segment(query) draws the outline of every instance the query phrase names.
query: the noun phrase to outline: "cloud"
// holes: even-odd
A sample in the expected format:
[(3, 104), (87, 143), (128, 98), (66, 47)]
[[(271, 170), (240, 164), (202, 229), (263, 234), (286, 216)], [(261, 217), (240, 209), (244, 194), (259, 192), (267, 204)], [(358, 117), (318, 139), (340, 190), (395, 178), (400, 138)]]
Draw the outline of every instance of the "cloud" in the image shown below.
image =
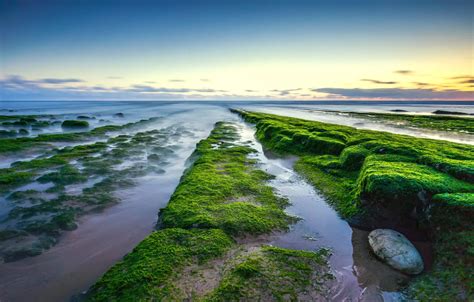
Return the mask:
[(167, 81), (171, 82), (185, 82), (185, 80), (179, 79), (171, 79)]
[(72, 78), (45, 78), (37, 80), (29, 80), (17, 75), (9, 75), (4, 79), (0, 81), (0, 85), (6, 87), (22, 89), (34, 89), (39, 87), (43, 84), (52, 84), (56, 85), (60, 84), (83, 83), (84, 81), (80, 79)]
[[(245, 95), (234, 94), (228, 91), (211, 88), (171, 87), (161, 87), (146, 83), (129, 86), (121, 86), (91, 85), (83, 81), (77, 82), (75, 78), (68, 78), (49, 80), (54, 78), (45, 78), (37, 80), (30, 80), (17, 75), (11, 75), (0, 79), (0, 100), (91, 100), (95, 99), (108, 100), (170, 100), (177, 99), (181, 100), (202, 99), (230, 100), (245, 99), (253, 100), (264, 99), (284, 99), (304, 97), (312, 97), (307, 93), (307, 88), (283, 89), (272, 89), (269, 94), (265, 95), (257, 90), (247, 89)], [(474, 91), (462, 91), (454, 89), (447, 89), (441, 90), (429, 89), (430, 83), (412, 82), (418, 85), (418, 89), (414, 88), (406, 89), (393, 87), (389, 88), (364, 89), (358, 88), (322, 88), (308, 89), (315, 93), (314, 98), (377, 100), (382, 99), (403, 99), (407, 100), (430, 99), (445, 99), (474, 100)], [(473, 78), (467, 76), (456, 80), (468, 81), (467, 85), (462, 87), (472, 87)]]
[(205, 88), (175, 88), (159, 87), (155, 87), (147, 85), (134, 85), (127, 89), (125, 90), (130, 92), (145, 93), (189, 93), (193, 92), (206, 93), (218, 93), (227, 92), (224, 90), (220, 90)]
[(19, 89), (23, 90), (34, 89), (39, 87), (37, 83), (35, 81), (31, 81), (23, 78), (23, 77), (16, 75), (9, 75), (4, 79), (0, 80), (0, 87), (2, 87), (8, 89)]
[(109, 87), (98, 85), (93, 86), (83, 85), (66, 85), (69, 84), (75, 84), (84, 82), (74, 78), (58, 79), (48, 78), (37, 80), (29, 80), (17, 75), (10, 75), (0, 80), (0, 100), (7, 100), (60, 99), (162, 99), (184, 99), (188, 98), (192, 95), (196, 96), (202, 94), (200, 98), (209, 98), (222, 96), (228, 91), (209, 88), (180, 88), (156, 87), (152, 85), (140, 84), (124, 87)]
[(393, 72), (399, 74), (404, 75), (409, 75), (414, 73), (414, 71), (410, 70), (397, 70)]
[(454, 90), (449, 90), (439, 91), (431, 89), (414, 89), (392, 88), (362, 89), (360, 88), (317, 88), (311, 90), (315, 92), (325, 93), (349, 99), (404, 99), (408, 100), (419, 99), (465, 99), (474, 100), (474, 92)]
[(474, 76), (466, 75), (463, 75), (459, 76), (451, 77), (450, 79), (460, 80), (469, 79), (474, 79)]
[(270, 91), (273, 92), (278, 92), (280, 96), (285, 96), (290, 94), (295, 91), (301, 90), (301, 88), (297, 88), (295, 89), (274, 89)]
[(200, 79), (200, 81), (205, 82), (210, 82), (210, 80), (205, 78), (201, 78), (203, 79)]
[(474, 76), (464, 75), (460, 75), (462, 76), (458, 76), (452, 77), (449, 79), (458, 80), (457, 83), (462, 84), (474, 84)]
[(107, 77), (107, 79), (124, 79), (122, 77), (116, 76), (111, 76)]
[(63, 79), (59, 78), (46, 78), (35, 81), (38, 83), (51, 84), (63, 84), (76, 83), (80, 83), (84, 82), (84, 81), (80, 79), (70, 78)]
[(389, 84), (389, 85), (393, 84), (397, 84), (397, 82), (393, 81), (382, 81), (370, 79), (361, 79), (361, 81), (372, 82), (370, 83), (381, 84)]
[(414, 84), (420, 86), (430, 86), (430, 84), (425, 82), (411, 82)]

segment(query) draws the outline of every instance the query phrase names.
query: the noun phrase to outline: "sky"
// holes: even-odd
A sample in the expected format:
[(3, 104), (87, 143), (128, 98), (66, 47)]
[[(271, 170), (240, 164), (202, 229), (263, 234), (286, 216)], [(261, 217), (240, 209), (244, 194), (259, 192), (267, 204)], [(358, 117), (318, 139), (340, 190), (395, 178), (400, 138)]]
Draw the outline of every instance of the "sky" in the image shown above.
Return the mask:
[(216, 1), (64, 0), (60, 1), (44, 0), (0, 0), (0, 101), (25, 100), (235, 100), (274, 100), (474, 100), (474, 2), (461, 0), (397, 1), (382, 0), (284, 1), (241, 1), (224, 0)]

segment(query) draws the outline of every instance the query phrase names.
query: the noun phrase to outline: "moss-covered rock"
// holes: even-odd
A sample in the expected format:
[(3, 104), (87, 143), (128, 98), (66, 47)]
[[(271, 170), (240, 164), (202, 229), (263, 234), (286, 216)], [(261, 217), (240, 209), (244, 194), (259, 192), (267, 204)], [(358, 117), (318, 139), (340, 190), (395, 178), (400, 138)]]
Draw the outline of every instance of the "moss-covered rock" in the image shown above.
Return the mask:
[(329, 270), (327, 264), (328, 251), (323, 249), (316, 252), (308, 251), (301, 251), (265, 246), (255, 252), (246, 255), (241, 259), (236, 259), (237, 264), (228, 270), (218, 286), (204, 301), (309, 301), (326, 300), (329, 296), (331, 281), (334, 277)]
[(87, 128), (89, 127), (89, 123), (87, 121), (81, 120), (66, 120), (62, 122), (61, 126), (64, 128)]
[(375, 155), (368, 157), (359, 175), (357, 192), (360, 198), (371, 200), (373, 202), (384, 202), (389, 203), (403, 213), (407, 213), (416, 206), (418, 201), (428, 200), (434, 195), (440, 193), (469, 192), (474, 192), (474, 185), (459, 180), (447, 174), (442, 173), (430, 167), (414, 163), (406, 162), (389, 162), (382, 159)]

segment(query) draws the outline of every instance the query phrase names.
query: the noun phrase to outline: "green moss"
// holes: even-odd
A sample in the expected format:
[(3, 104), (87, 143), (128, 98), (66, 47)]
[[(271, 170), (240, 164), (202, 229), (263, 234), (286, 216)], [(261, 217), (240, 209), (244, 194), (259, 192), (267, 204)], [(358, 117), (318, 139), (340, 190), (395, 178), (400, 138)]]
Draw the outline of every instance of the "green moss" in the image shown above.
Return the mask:
[(292, 250), (268, 246), (264, 246), (261, 250), (250, 254), (241, 259), (235, 259), (239, 263), (228, 271), (217, 287), (209, 296), (203, 300), (208, 301), (287, 301), (312, 300), (319, 298), (325, 299), (329, 290), (328, 282), (334, 278), (330, 273), (327, 264), (328, 251), (323, 249), (316, 252)]
[[(246, 120), (256, 124), (258, 137), (266, 147), (278, 152), (303, 155), (295, 165), (295, 169), (310, 181), (318, 189), (327, 196), (332, 204), (346, 218), (365, 213), (367, 217), (376, 217), (379, 209), (389, 210), (395, 219), (410, 217), (415, 207), (424, 211), (418, 221), (433, 234), (435, 257), (434, 267), (430, 272), (419, 277), (407, 289), (408, 297), (421, 301), (473, 300), (474, 294), (474, 285), (472, 281), (474, 252), (474, 214), (473, 210), (474, 198), (474, 150), (472, 146), (436, 140), (424, 139), (382, 132), (355, 129), (348, 127), (273, 115), (233, 110)], [(347, 145), (339, 155), (328, 149), (321, 155), (321, 148), (316, 150), (301, 145), (297, 147), (298, 135), (305, 132), (331, 132), (344, 133), (338, 138)], [(470, 131), (474, 120), (434, 118), (432, 129), (453, 130), (453, 122), (458, 130)], [(412, 123), (415, 119), (408, 118), (408, 123)]]
[(68, 162), (64, 159), (59, 157), (53, 156), (54, 157), (44, 158), (39, 158), (28, 161), (21, 161), (12, 163), (12, 167), (18, 170), (35, 170), (46, 169), (61, 166), (67, 163)]
[(89, 123), (87, 121), (81, 120), (66, 120), (62, 122), (61, 127), (66, 128), (85, 128), (89, 127)]
[(233, 240), (220, 230), (203, 230), (195, 229), (191, 230), (175, 229), (171, 228), (154, 232), (144, 240), (129, 254), (120, 262), (110, 269), (92, 288), (89, 294), (89, 301), (146, 301), (155, 300), (159, 301), (166, 297), (172, 285), (167, 282), (181, 270), (185, 265), (195, 262), (201, 263), (221, 255), (233, 245)]
[(183, 177), (181, 182), (173, 194), (167, 207), (162, 210), (160, 220), (163, 227), (174, 227), (189, 228), (193, 227), (208, 228), (220, 228), (231, 234), (236, 235), (248, 233), (256, 234), (269, 232), (275, 229), (285, 229), (292, 219), (283, 211), (283, 207), (287, 205), (287, 201), (276, 196), (266, 182), (269, 176), (264, 172), (256, 170), (255, 161), (248, 158), (249, 154), (255, 152), (251, 148), (232, 144), (237, 135), (235, 128), (230, 124), (218, 123), (209, 137), (198, 144), (195, 153), (198, 157), (192, 166)]
[(75, 183), (85, 182), (87, 179), (87, 177), (79, 172), (80, 171), (70, 165), (65, 165), (56, 172), (49, 173), (42, 176), (38, 178), (38, 182), (43, 183), (53, 182), (54, 184), (63, 186)]
[(474, 274), (474, 219), (474, 194), (470, 193), (463, 194), (458, 193), (456, 194), (438, 194), (433, 197), (434, 203), (430, 210), (430, 219), (428, 223), (432, 226), (434, 242), (434, 264), (430, 272), (419, 277), (408, 287), (407, 294), (417, 300), (422, 301), (472, 301), (474, 298), (474, 284), (471, 279)]
[(404, 114), (374, 113), (350, 112), (346, 112), (348, 115), (356, 117), (360, 117), (373, 120), (382, 120), (397, 125), (401, 125), (420, 128), (424, 128), (436, 130), (461, 132), (465, 133), (474, 134), (474, 118), (451, 116), (416, 115)]
[(49, 117), (51, 116), (46, 116), (40, 115), (42, 116), (34, 115), (0, 115), (0, 121), (17, 120), (19, 120), (34, 121), (39, 117)]
[(444, 204), (446, 204), (450, 206), (473, 207), (474, 205), (474, 193), (458, 193), (450, 194), (447, 193), (443, 194), (438, 194), (433, 197), (434, 202)]
[(36, 137), (26, 137), (2, 139), (2, 143), (0, 145), (0, 154), (20, 151), (33, 148), (37, 148), (47, 146), (47, 143), (54, 142), (67, 142), (84, 141), (91, 138), (102, 136), (110, 132), (114, 132), (123, 130), (136, 128), (145, 125), (145, 124), (155, 122), (158, 118), (154, 118), (146, 119), (122, 125), (108, 125), (91, 129), (93, 130), (77, 133), (68, 133), (46, 134), (39, 135)]
[[(434, 194), (464, 192), (474, 192), (474, 186), (470, 183), (474, 177), (474, 150), (471, 146), (453, 143), (405, 136), (383, 132), (356, 129), (348, 127), (267, 114), (233, 110), (248, 121), (256, 124), (258, 138), (266, 147), (283, 154), (309, 155), (301, 158), (295, 167), (324, 193), (328, 195), (339, 211), (346, 217), (358, 213), (362, 206), (361, 197), (370, 204), (377, 203), (397, 204), (402, 210), (401, 215), (407, 215), (417, 203), (429, 201)], [(306, 144), (304, 138), (309, 136), (325, 136), (337, 139), (345, 146), (339, 154), (322, 142), (318, 148)]]
[[(92, 287), (89, 297), (90, 301), (114, 300), (119, 301), (178, 300), (182, 299), (180, 291), (173, 282), (179, 279), (180, 273), (184, 266), (188, 266), (220, 256), (234, 244), (231, 236), (249, 236), (284, 229), (295, 220), (283, 212), (288, 200), (277, 197), (266, 182), (273, 177), (257, 168), (256, 161), (248, 156), (256, 150), (235, 143), (239, 136), (234, 125), (227, 123), (217, 123), (208, 138), (199, 142), (193, 157), (195, 161), (185, 173), (166, 207), (160, 211), (159, 223), (162, 229), (152, 234), (139, 244), (136, 249), (110, 270)], [(288, 254), (276, 259), (277, 254), (282, 254), (283, 250), (267, 247), (264, 253), (268, 259), (273, 258), (281, 264), (282, 274), (286, 274), (287, 260), (283, 271), (283, 263)], [(320, 261), (319, 254), (288, 251), (303, 261)], [(254, 273), (251, 266), (242, 264), (237, 270), (237, 274), (249, 277)], [(291, 273), (295, 274), (306, 269), (304, 273), (309, 274), (307, 267), (295, 267)], [(292, 276), (289, 272), (285, 278), (291, 280)], [(303, 274), (300, 278), (297, 282), (303, 282)], [(308, 260), (302, 260), (304, 254)], [(276, 268), (274, 261), (273, 265), (270, 269)]]
[(348, 147), (343, 150), (340, 159), (341, 164), (344, 169), (351, 170), (359, 170), (362, 166), (367, 156), (370, 155), (370, 151), (363, 146), (359, 145), (354, 145)]
[(358, 180), (357, 194), (362, 198), (377, 202), (383, 202), (390, 203), (401, 209), (406, 213), (415, 207), (417, 202), (420, 198), (420, 194), (424, 194), (428, 198), (435, 194), (442, 193), (467, 192), (474, 192), (474, 185), (459, 180), (449, 175), (440, 172), (430, 167), (418, 164), (406, 162), (388, 162), (373, 155), (366, 159)]
[(0, 169), (0, 192), (5, 192), (12, 188), (16, 187), (29, 182), (34, 178), (36, 174), (31, 172), (19, 172), (15, 171), (12, 169)]

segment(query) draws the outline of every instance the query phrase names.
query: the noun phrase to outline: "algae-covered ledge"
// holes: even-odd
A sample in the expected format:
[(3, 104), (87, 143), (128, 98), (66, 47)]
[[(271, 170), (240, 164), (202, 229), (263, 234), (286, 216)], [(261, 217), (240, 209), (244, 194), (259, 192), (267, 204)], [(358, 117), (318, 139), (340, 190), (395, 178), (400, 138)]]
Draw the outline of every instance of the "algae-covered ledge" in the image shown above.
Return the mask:
[(91, 289), (87, 298), (92, 301), (108, 301), (149, 300), (172, 301), (187, 299), (209, 301), (233, 301), (253, 299), (291, 300), (316, 298), (326, 296), (333, 278), (327, 263), (328, 251), (323, 249), (316, 251), (298, 251), (266, 246), (264, 237), (276, 231), (284, 231), (297, 218), (287, 215), (284, 210), (288, 203), (284, 198), (279, 197), (267, 183), (271, 176), (259, 169), (256, 160), (249, 157), (255, 150), (240, 141), (235, 126), (229, 123), (218, 122), (209, 137), (198, 144), (194, 155), (195, 161), (185, 173), (166, 207), (160, 211), (159, 224), (161, 228), (142, 241), (134, 250), (105, 274)]
[(300, 156), (294, 168), (326, 196), (339, 213), (353, 224), (371, 229), (379, 227), (413, 227), (423, 230), (430, 236), (434, 246), (434, 263), (432, 269), (418, 277), (406, 290), (408, 296), (420, 300), (426, 300), (436, 295), (440, 300), (467, 300), (474, 297), (473, 277), (474, 221), (473, 197), (474, 193), (474, 150), (472, 146), (435, 140), (417, 138), (376, 131), (360, 130), (354, 128), (274, 115), (237, 110), (232, 110), (247, 121), (256, 125), (258, 139), (267, 148), (280, 154), (294, 154)]
[[(146, 175), (164, 174), (167, 163), (166, 159), (174, 154), (173, 150), (165, 146), (171, 137), (176, 138), (187, 133), (182, 129), (172, 127), (125, 134), (115, 133), (116, 136), (107, 136), (106, 141), (92, 142), (50, 150), (34, 159), (14, 162), (9, 168), (0, 169), (0, 192), (4, 202), (0, 233), (0, 260), (7, 262), (17, 261), (22, 258), (39, 255), (57, 243), (64, 232), (74, 230), (77, 226), (80, 217), (103, 209), (120, 201), (115, 192), (135, 185), (137, 179)], [(139, 131), (139, 126), (155, 120), (155, 118), (106, 129), (115, 131), (133, 128)], [(88, 132), (81, 135), (89, 138), (96, 135)]]

